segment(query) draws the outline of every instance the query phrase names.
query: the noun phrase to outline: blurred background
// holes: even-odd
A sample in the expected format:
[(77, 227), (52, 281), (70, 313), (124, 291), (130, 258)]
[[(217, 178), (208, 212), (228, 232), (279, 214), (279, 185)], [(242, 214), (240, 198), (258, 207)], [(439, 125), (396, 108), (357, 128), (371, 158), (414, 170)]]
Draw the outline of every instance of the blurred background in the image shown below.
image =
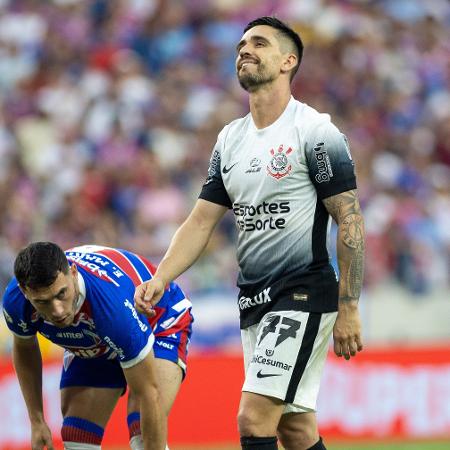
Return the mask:
[[(221, 127), (248, 112), (247, 94), (237, 84), (234, 67), (235, 47), (247, 22), (260, 15), (273, 15), (287, 21), (301, 36), (305, 45), (304, 59), (293, 83), (294, 96), (320, 111), (330, 113), (335, 124), (348, 136), (356, 166), (359, 193), (367, 228), (365, 287), (361, 301), (366, 351), (348, 366), (330, 356), (319, 404), (322, 427), (331, 438), (405, 439), (450, 437), (450, 6), (447, 0), (90, 0), (0, 0), (0, 285), (2, 293), (11, 275), (16, 252), (32, 240), (53, 240), (64, 248), (91, 243), (128, 248), (159, 262), (173, 234), (193, 206), (206, 175), (211, 151)], [(237, 396), (242, 378), (236, 300), (235, 224), (230, 212), (217, 230), (201, 260), (178, 280), (193, 301), (196, 320), (191, 348), (192, 359), (206, 372), (213, 362), (234, 361), (236, 386), (229, 395)], [(11, 338), (2, 320), (0, 326), (0, 392), (17, 404), (15, 412), (0, 420), (0, 448), (16, 448), (27, 431), (27, 418), (9, 365)], [(57, 384), (59, 351), (42, 341), (45, 360)], [(232, 426), (227, 436), (211, 431), (210, 444), (235, 439), (234, 402), (226, 419)], [(60, 413), (52, 405), (56, 432)], [(186, 442), (201, 443), (201, 438), (188, 437)], [(190, 377), (205, 378), (193, 369)], [(341, 410), (354, 411), (344, 419)], [(380, 414), (388, 418), (379, 426)]]

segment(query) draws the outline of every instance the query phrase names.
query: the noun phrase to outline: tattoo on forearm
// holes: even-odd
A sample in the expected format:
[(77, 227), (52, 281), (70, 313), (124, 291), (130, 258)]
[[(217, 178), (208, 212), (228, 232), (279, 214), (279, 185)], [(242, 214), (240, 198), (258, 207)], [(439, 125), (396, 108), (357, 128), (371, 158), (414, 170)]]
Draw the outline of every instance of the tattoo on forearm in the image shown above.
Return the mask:
[(363, 227), (363, 220), (361, 215), (351, 214), (344, 218), (342, 222), (343, 241), (345, 245), (351, 248), (356, 249), (363, 245), (364, 238)]
[(340, 275), (340, 300), (347, 300), (358, 299), (361, 293), (363, 279), (364, 265), (364, 253), (365, 249), (364, 240), (364, 224), (357, 196), (355, 191), (350, 191), (325, 199), (324, 204), (330, 214), (339, 225), (338, 240), (337, 246)]

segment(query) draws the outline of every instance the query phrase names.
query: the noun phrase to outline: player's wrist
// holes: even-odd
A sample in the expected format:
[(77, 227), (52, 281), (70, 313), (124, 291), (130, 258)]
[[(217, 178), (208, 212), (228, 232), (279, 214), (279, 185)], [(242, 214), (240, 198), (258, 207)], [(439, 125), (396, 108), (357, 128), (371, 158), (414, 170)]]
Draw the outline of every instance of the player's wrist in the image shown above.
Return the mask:
[(162, 287), (164, 289), (166, 285), (170, 284), (170, 280), (162, 274), (157, 272), (154, 275), (153, 279), (155, 283), (159, 283)]
[(339, 299), (339, 309), (346, 309), (351, 310), (358, 309), (359, 302), (359, 298), (352, 297), (346, 296), (340, 296)]
[(45, 422), (45, 421), (43, 412), (32, 412), (34, 413), (29, 413), (29, 417), (31, 425), (32, 426), (39, 426), (46, 423)]

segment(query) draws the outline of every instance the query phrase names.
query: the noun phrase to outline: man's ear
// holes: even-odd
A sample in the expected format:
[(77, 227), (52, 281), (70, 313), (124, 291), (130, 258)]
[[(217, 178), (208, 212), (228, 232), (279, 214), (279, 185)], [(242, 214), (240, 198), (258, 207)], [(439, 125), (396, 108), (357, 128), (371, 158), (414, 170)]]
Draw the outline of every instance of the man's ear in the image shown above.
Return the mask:
[(281, 68), (282, 73), (290, 72), (293, 68), (294, 69), (298, 62), (298, 60), (297, 56), (293, 53), (289, 53), (284, 56), (284, 59)]
[(71, 264), (69, 269), (72, 275), (75, 276), (77, 275), (78, 271), (77, 267), (75, 263), (73, 263)]

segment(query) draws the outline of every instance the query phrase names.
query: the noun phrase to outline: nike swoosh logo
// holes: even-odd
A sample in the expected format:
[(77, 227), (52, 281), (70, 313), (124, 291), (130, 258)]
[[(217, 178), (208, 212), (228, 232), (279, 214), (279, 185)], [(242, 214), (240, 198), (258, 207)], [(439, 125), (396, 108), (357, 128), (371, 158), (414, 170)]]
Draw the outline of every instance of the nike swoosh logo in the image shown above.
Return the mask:
[(225, 175), (226, 174), (231, 171), (231, 169), (238, 163), (236, 163), (227, 168), (226, 166), (223, 167), (222, 171)]
[(281, 376), (281, 374), (265, 374), (261, 373), (261, 369), (259, 372), (258, 370), (257, 377), (260, 378), (264, 378), (277, 376)]

